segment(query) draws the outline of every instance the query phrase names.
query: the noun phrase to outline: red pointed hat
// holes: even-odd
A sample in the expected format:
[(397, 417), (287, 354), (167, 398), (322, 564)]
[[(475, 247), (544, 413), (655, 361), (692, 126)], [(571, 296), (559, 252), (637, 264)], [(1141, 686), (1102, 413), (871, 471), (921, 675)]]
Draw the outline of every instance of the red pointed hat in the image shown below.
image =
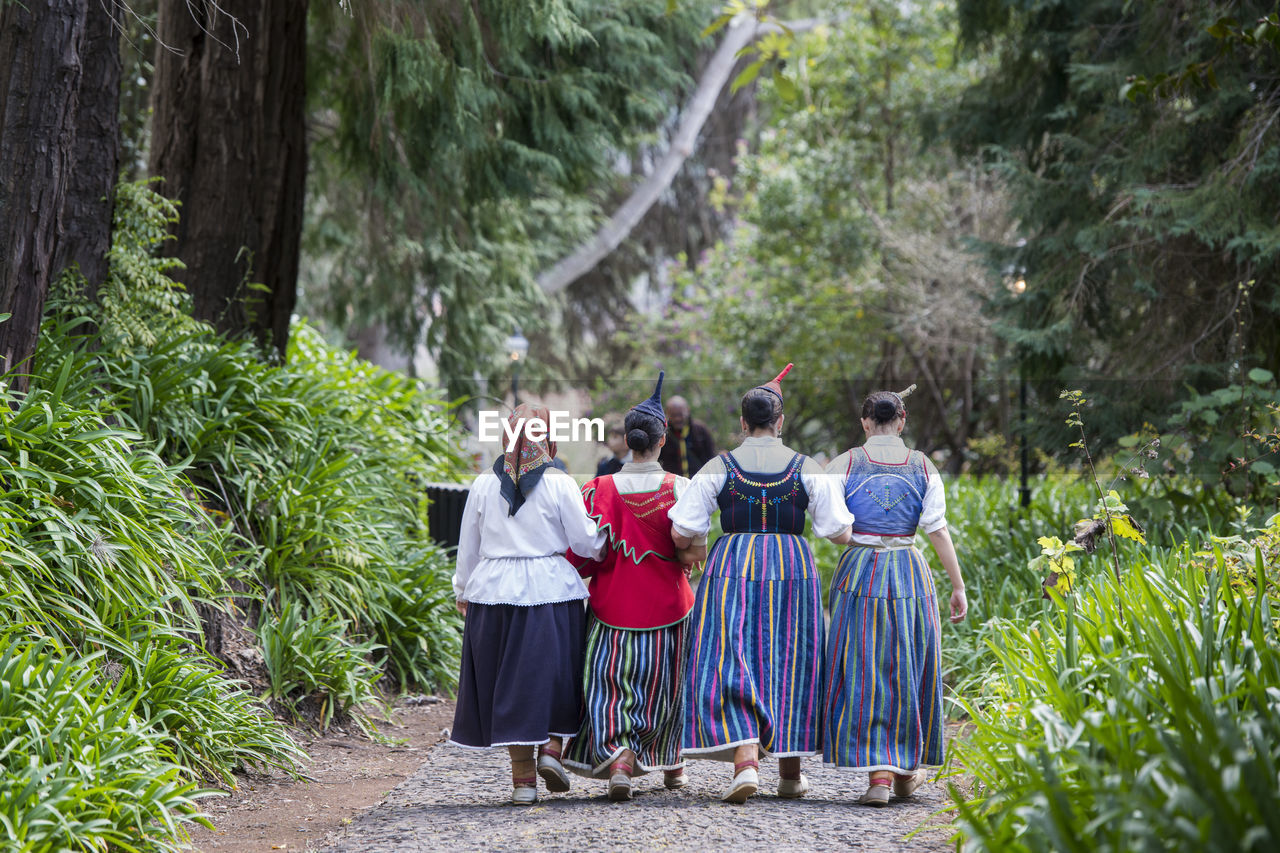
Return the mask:
[(772, 393), (781, 401), (783, 397), (780, 382), (793, 368), (793, 363), (788, 363), (784, 369), (771, 381), (762, 385), (756, 386)]

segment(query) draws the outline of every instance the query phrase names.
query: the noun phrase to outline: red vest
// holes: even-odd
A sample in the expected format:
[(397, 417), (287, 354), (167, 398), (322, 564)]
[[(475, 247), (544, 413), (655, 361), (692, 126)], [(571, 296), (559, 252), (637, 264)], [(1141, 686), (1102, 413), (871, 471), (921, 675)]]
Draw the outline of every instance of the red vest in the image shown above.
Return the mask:
[(589, 581), (589, 604), (596, 618), (610, 627), (643, 630), (668, 626), (685, 618), (692, 608), (694, 596), (675, 551), (668, 514), (675, 503), (674, 476), (666, 473), (659, 488), (654, 492), (619, 494), (611, 474), (587, 482), (582, 491), (587, 513), (608, 534), (608, 546), (600, 561), (590, 561), (570, 552), (566, 556)]

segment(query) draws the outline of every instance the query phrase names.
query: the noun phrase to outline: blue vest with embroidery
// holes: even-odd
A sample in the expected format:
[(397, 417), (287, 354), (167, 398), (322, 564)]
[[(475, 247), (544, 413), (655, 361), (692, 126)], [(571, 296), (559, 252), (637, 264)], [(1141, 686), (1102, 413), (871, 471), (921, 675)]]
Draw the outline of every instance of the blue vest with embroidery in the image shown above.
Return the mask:
[(871, 460), (863, 447), (851, 451), (851, 462), (846, 476), (845, 487), (846, 504), (855, 517), (854, 533), (888, 536), (914, 536), (923, 508), (923, 499), (928, 485), (929, 475), (924, 455), (918, 451), (911, 450), (904, 463), (884, 463)]
[(770, 533), (803, 534), (809, 498), (802, 482), (800, 472), (806, 457), (797, 452), (783, 472), (765, 475), (743, 471), (729, 452), (724, 452), (720, 455), (727, 472), (726, 482), (716, 498), (721, 511), (721, 526), (724, 533)]

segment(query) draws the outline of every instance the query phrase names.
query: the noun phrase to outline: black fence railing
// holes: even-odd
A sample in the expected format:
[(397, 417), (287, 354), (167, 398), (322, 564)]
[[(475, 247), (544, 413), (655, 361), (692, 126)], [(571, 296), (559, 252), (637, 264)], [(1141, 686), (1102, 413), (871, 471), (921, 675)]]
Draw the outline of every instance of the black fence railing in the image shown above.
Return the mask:
[(432, 540), (444, 548), (455, 549), (459, 545), (463, 512), (469, 492), (470, 485), (442, 483), (427, 484), (426, 490), (429, 501), (428, 514), (428, 523)]

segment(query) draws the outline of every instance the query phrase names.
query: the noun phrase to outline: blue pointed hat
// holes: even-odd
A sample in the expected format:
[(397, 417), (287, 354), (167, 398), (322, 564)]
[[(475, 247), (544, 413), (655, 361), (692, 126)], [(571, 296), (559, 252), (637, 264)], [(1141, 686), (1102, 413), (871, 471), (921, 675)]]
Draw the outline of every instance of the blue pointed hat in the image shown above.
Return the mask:
[(656, 417), (666, 424), (667, 418), (662, 404), (661, 391), (665, 371), (660, 371), (655, 388), (650, 398), (633, 407), (633, 411), (638, 411)]

